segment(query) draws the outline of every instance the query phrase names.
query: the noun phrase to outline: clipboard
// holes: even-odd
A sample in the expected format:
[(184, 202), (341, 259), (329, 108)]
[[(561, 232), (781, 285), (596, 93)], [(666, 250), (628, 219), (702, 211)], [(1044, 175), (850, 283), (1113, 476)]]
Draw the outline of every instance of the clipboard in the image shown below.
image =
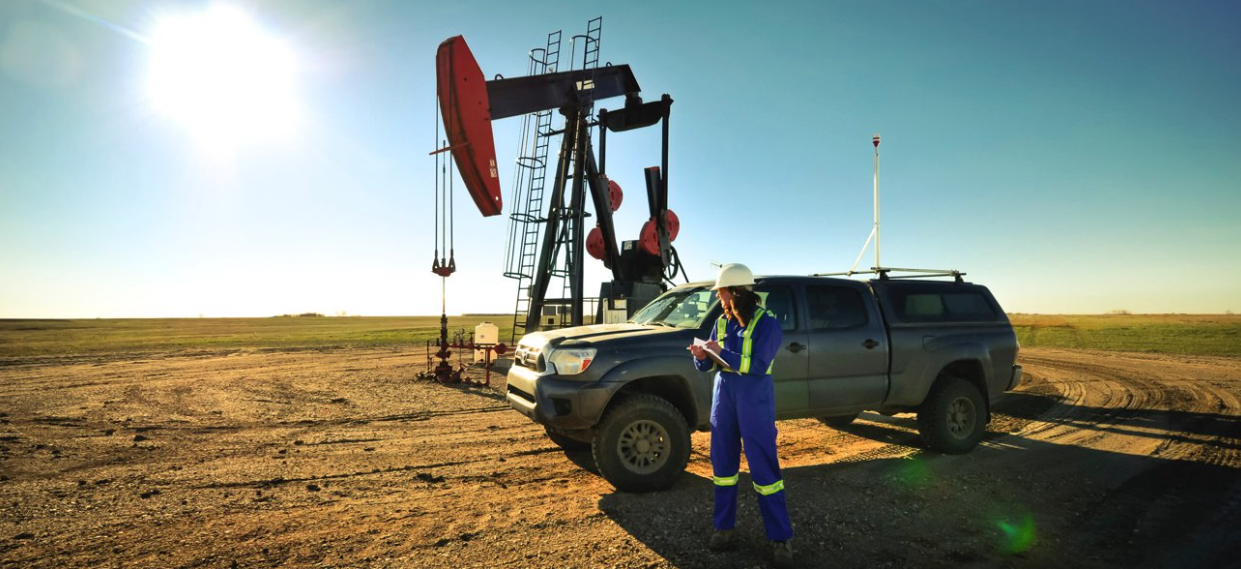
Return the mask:
[(719, 353), (706, 348), (707, 341), (698, 338), (694, 338), (693, 345), (703, 348), (708, 358), (725, 371), (734, 372), (734, 371), (722, 358)]

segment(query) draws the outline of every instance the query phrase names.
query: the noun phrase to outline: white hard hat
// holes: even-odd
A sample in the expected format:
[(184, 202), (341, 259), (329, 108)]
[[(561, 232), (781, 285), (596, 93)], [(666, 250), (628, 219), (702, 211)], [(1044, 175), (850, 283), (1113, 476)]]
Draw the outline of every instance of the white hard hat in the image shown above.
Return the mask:
[(753, 275), (749, 268), (742, 264), (738, 263), (730, 263), (722, 266), (719, 271), (716, 282), (712, 289), (713, 291), (721, 288), (739, 286), (751, 286), (755, 284)]

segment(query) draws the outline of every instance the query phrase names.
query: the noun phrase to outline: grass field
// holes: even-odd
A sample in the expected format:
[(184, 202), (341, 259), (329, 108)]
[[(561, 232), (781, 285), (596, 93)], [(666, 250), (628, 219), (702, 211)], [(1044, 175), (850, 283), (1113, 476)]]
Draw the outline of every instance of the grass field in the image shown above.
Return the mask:
[[(421, 346), (438, 336), (439, 317), (277, 317), (269, 318), (25, 320), (0, 320), (0, 357), (13, 357), (114, 352), (153, 352), (208, 349), (326, 347)], [(1046, 315), (1012, 314), (1011, 319), (1022, 346), (1186, 354), (1241, 356), (1241, 315)], [(509, 342), (512, 319), (510, 315), (475, 315), (449, 317), (450, 335), (463, 328), (467, 336), (479, 322), (489, 321), (500, 327), (500, 340)]]
[[(13, 357), (114, 352), (155, 352), (202, 349), (323, 347), (367, 347), (393, 345), (420, 346), (439, 336), (439, 316), (428, 317), (288, 317), (254, 318), (152, 319), (15, 320), (0, 320), (0, 357)], [(512, 315), (449, 316), (448, 322), (450, 343), (455, 332), (464, 327), (466, 341), (478, 323), (489, 321), (500, 327), (500, 340), (508, 343), (512, 327)]]
[(1047, 315), (1011, 314), (1010, 318), (1016, 331), (1020, 344), (1025, 347), (1048, 347), (1177, 354), (1241, 356), (1241, 315)]

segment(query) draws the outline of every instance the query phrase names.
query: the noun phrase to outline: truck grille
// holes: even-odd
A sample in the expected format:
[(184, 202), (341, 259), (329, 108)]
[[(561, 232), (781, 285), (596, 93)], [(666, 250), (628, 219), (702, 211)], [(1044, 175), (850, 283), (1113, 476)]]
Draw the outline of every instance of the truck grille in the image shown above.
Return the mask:
[(542, 349), (523, 345), (519, 345), (514, 356), (514, 364), (534, 370), (541, 373), (545, 370), (545, 363), (540, 350)]

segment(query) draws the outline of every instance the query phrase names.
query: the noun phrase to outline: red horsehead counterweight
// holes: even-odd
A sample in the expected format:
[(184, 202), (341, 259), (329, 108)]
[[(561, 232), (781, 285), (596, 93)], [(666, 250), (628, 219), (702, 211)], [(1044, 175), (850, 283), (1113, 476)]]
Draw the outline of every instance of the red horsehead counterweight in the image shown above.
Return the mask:
[(453, 36), (439, 45), (436, 59), (437, 85), (441, 114), (447, 133), (450, 149), (466, 187), (483, 216), (493, 216), (501, 213), (502, 203), (492, 128), (492, 119), (486, 81), (478, 64), (462, 36)]

